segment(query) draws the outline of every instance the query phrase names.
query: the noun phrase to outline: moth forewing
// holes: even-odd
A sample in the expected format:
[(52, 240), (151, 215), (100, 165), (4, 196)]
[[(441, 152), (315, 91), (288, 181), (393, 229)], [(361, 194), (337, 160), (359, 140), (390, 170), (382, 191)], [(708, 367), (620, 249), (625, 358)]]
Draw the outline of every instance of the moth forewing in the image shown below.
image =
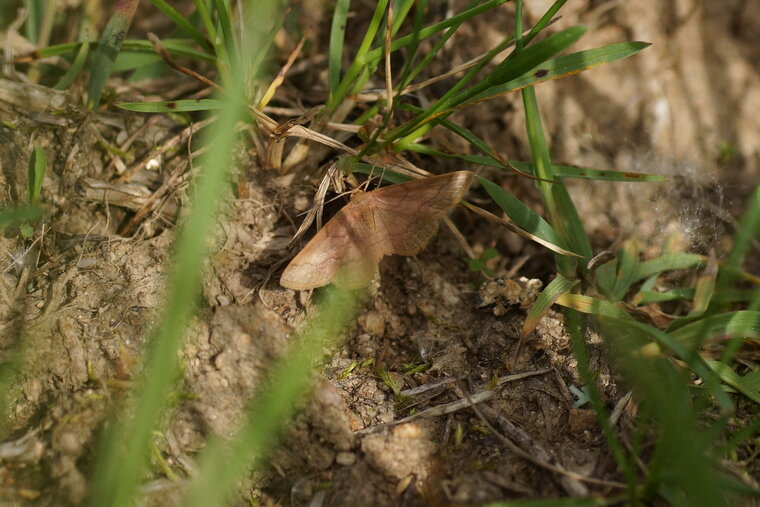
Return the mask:
[(458, 171), (451, 173), (430, 177), (405, 183), (382, 188), (368, 194), (377, 194), (374, 198), (376, 203), (382, 208), (396, 210), (399, 214), (423, 212), (426, 216), (433, 215), (440, 217), (453, 206), (460, 201), (471, 184), (474, 174), (468, 171)]
[(383, 256), (391, 254), (412, 255), (422, 250), (436, 232), (439, 219), (463, 197), (474, 176), (470, 171), (460, 171), (382, 188), (356, 196), (328, 222), (290, 263), (281, 277), (281, 286), (302, 290), (322, 286), (332, 281), (342, 288), (357, 288), (368, 285), (377, 271), (378, 265)]

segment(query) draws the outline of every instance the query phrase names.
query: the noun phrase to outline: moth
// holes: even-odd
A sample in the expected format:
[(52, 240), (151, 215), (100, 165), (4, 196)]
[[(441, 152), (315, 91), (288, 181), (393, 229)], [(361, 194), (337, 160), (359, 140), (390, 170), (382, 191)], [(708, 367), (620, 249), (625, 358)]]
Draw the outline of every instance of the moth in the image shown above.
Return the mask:
[(307, 244), (291, 261), (280, 278), (280, 283), (283, 287), (301, 290), (312, 289), (332, 283), (342, 289), (354, 289), (368, 286), (376, 274), (381, 260), (385, 255), (415, 255), (424, 248), (437, 231), (439, 221), (447, 211), (460, 201), (472, 182), (474, 174), (468, 171), (460, 171), (389, 186), (367, 192), (353, 194), (351, 199)]

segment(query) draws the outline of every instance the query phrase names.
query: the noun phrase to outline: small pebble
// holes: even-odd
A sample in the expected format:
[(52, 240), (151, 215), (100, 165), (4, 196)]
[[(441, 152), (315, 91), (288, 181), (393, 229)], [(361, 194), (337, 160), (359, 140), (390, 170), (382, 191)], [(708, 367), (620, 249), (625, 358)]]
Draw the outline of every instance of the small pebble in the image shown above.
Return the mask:
[(353, 465), (356, 461), (356, 457), (355, 453), (347, 452), (338, 452), (335, 458), (335, 462), (339, 465), (345, 466), (349, 466)]
[(385, 320), (379, 312), (371, 311), (364, 315), (361, 324), (365, 331), (372, 336), (381, 337), (385, 334)]

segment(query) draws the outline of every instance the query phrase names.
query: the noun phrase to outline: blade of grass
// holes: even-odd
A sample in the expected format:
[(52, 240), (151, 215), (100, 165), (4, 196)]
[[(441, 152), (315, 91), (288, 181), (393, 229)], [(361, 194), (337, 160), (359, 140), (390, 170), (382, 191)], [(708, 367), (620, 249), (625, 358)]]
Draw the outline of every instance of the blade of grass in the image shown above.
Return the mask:
[(685, 346), (694, 349), (701, 343), (719, 338), (727, 339), (733, 337), (748, 337), (756, 339), (760, 339), (760, 311), (742, 310), (741, 311), (731, 312), (715, 315), (685, 325), (675, 330), (670, 329), (666, 330), (672, 338)]
[(530, 208), (496, 184), (484, 178), (477, 177), (478, 182), (482, 185), (491, 198), (509, 217), (516, 224), (523, 229), (540, 238), (564, 249), (567, 249), (564, 239), (543, 218)]
[(87, 39), (85, 38), (80, 45), (73, 62), (67, 71), (53, 88), (56, 90), (64, 90), (68, 88), (79, 74), (87, 61), (90, 46)]
[(47, 162), (45, 154), (41, 147), (35, 147), (31, 154), (28, 166), (28, 200), (29, 204), (34, 205), (38, 202), (42, 187), (43, 181), (47, 166)]
[(639, 291), (636, 296), (632, 299), (631, 304), (638, 305), (642, 305), (650, 303), (654, 303), (678, 300), (688, 300), (693, 299), (696, 290), (692, 288), (684, 288), (682, 289), (674, 289), (661, 292), (643, 291)]
[(690, 253), (668, 253), (657, 258), (639, 263), (634, 282), (660, 274), (666, 271), (689, 269), (697, 267), (703, 264), (705, 260), (702, 255)]
[[(238, 105), (246, 100), (246, 77), (241, 75), (231, 80), (225, 96), (225, 105), (213, 127), (206, 132), (205, 144), (209, 148), (202, 160), (202, 172), (195, 185), (190, 213), (178, 234), (174, 262), (169, 272), (166, 305), (160, 320), (161, 324), (153, 334), (142, 374), (137, 377), (134, 401), (134, 415), (108, 425), (90, 483), (92, 487), (88, 500), (91, 505), (132, 505), (137, 485), (143, 474), (149, 454), (152, 432), (166, 406), (168, 396), (179, 371), (176, 351), (181, 344), (184, 331), (192, 315), (208, 244), (206, 238), (212, 230), (221, 203), (218, 197), (225, 185), (236, 138), (232, 133), (237, 122), (244, 119), (246, 111)], [(261, 23), (262, 19), (272, 21), (276, 19), (276, 2), (257, 2), (254, 15), (260, 16), (257, 23), (252, 20), (254, 12), (249, 13), (245, 25), (252, 37), (248, 48), (253, 54), (258, 50), (257, 41), (263, 41), (268, 34), (263, 32), (267, 27)]]
[(112, 67), (132, 22), (139, 0), (118, 0), (115, 9), (104, 30), (93, 56), (90, 79), (88, 90), (88, 107), (91, 111), (99, 106), (101, 96), (107, 80), (110, 76)]
[(163, 113), (184, 112), (207, 111), (212, 110), (216, 111), (224, 108), (226, 103), (222, 100), (216, 99), (197, 99), (193, 100), (180, 100), (166, 101), (144, 102), (120, 102), (113, 104), (122, 109), (138, 112), (149, 113)]
[(760, 405), (760, 372), (753, 372), (742, 376), (738, 374), (727, 365), (722, 362), (707, 359), (706, 363), (724, 383), (734, 388), (756, 403)]
[[(591, 258), (590, 245), (584, 231), (579, 238), (571, 233), (579, 228), (583, 229), (581, 224), (577, 227), (568, 221), (577, 217), (577, 212), (560, 208), (557, 198), (560, 194), (554, 191), (561, 183), (553, 182), (554, 176), (551, 171), (551, 162), (546, 144), (545, 137), (539, 116), (537, 103), (534, 91), (531, 87), (522, 91), (523, 95), (523, 102), (526, 113), (526, 125), (530, 147), (535, 162), (536, 176), (543, 179), (537, 182), (547, 209), (552, 227), (556, 229), (564, 244), (569, 245), (570, 249), (584, 256), (587, 260)], [(574, 277), (577, 263), (574, 259), (555, 255), (555, 262), (560, 273), (567, 277)], [(563, 199), (562, 205), (568, 205), (568, 199)]]
[(696, 289), (693, 301), (693, 307), (686, 317), (691, 319), (701, 317), (707, 310), (713, 298), (715, 291), (718, 272), (718, 262), (712, 255), (708, 260), (706, 267), (703, 273), (697, 278)]
[(606, 63), (609, 63), (629, 57), (650, 46), (650, 43), (636, 41), (611, 44), (607, 46), (577, 52), (550, 59), (536, 67), (531, 68), (524, 74), (508, 82), (487, 89), (457, 107), (461, 109), (477, 103), (486, 100), (546, 81), (558, 79), (585, 71)]
[(672, 334), (661, 331), (654, 327), (634, 320), (622, 319), (613, 319), (617, 324), (628, 329), (632, 329), (649, 337), (654, 339), (658, 344), (670, 350), (678, 357), (687, 364), (692, 371), (701, 377), (706, 380), (706, 387), (716, 400), (725, 413), (733, 410), (733, 404), (728, 396), (717, 385), (709, 385), (715, 380), (715, 376), (706, 364), (704, 360), (695, 350), (688, 348), (682, 343), (682, 339), (677, 332)]
[[(571, 250), (580, 254), (588, 261), (592, 256), (592, 250), (581, 221), (562, 182), (553, 182), (554, 178), (551, 161), (539, 113), (534, 88), (522, 89), (523, 105), (525, 110), (527, 135), (537, 176), (542, 179), (537, 183), (550, 218), (550, 222)], [(571, 32), (567, 31), (554, 35), (565, 34), (555, 44), (549, 45), (540, 54), (544, 61), (574, 42), (584, 33), (586, 29), (578, 29)], [(522, 25), (520, 0), (518, 0), (518, 12), (516, 16), (516, 44), (515, 59), (536, 48), (552, 38), (550, 37), (529, 48), (524, 50), (521, 32)], [(555, 254), (555, 260), (559, 273), (569, 278), (574, 277), (578, 264), (577, 260)], [(507, 81), (523, 73), (523, 71), (508, 77)], [(579, 269), (585, 270), (585, 262)], [(534, 62), (536, 58), (529, 61)]]
[(624, 247), (618, 250), (617, 258), (618, 258), (616, 275), (613, 287), (611, 292), (614, 299), (619, 301), (623, 299), (630, 289), (636, 277), (639, 263), (639, 249), (634, 239), (625, 242)]
[(633, 504), (636, 505), (636, 468), (627, 455), (623, 446), (611, 425), (609, 416), (597, 386), (597, 380), (589, 367), (589, 357), (586, 342), (585, 326), (583, 316), (580, 312), (569, 308), (565, 314), (565, 324), (571, 339), (571, 344), (574, 355), (578, 362), (577, 368), (589, 399), (596, 415), (597, 421), (600, 428), (615, 461), (623, 473), (629, 486), (628, 493)]
[(43, 215), (43, 209), (37, 206), (25, 205), (27, 206), (23, 206), (0, 209), (0, 227), (5, 227), (26, 222), (31, 222), (39, 220)]
[(573, 309), (582, 313), (591, 314), (599, 316), (611, 317), (621, 319), (634, 319), (628, 313), (609, 302), (602, 299), (592, 297), (578, 294), (573, 294), (563, 293), (556, 299), (556, 303), (562, 306)]
[[(476, 136), (470, 131), (447, 120), (440, 121), (434, 120), (436, 124), (443, 126), (466, 140), (482, 151), (487, 156), (459, 153), (449, 153), (438, 150), (428, 145), (417, 143), (413, 143), (406, 146), (408, 150), (432, 156), (458, 160), (471, 164), (506, 169), (505, 164), (500, 159), (494, 150), (484, 141)], [(635, 173), (606, 170), (564, 165), (552, 164), (553, 172), (557, 178), (571, 178), (604, 181), (615, 181), (632, 183), (645, 182), (657, 182), (666, 180), (664, 176), (650, 173)], [(518, 170), (533, 175), (534, 171), (533, 164), (513, 159), (508, 159), (507, 163)], [(409, 109), (413, 111), (420, 108), (410, 108), (405, 104), (403, 109)]]
[(214, 54), (219, 55), (217, 43), (219, 42), (219, 39), (216, 25), (212, 19), (206, 0), (193, 0), (193, 3), (196, 9), (196, 12), (208, 35), (208, 39), (212, 45)]
[(328, 53), (328, 88), (331, 96), (335, 93), (340, 81), (340, 73), (342, 69), (343, 53), (345, 34), (347, 23), (348, 14), (350, 6), (350, 0), (337, 0), (333, 12)]
[(376, 5), (374, 13), (366, 30), (365, 35), (356, 53), (352, 62), (343, 78), (335, 89), (333, 94), (327, 103), (325, 109), (328, 114), (334, 110), (357, 85), (357, 81), (364, 70), (367, 63), (366, 57), (372, 43), (381, 25), (387, 5), (388, 0), (379, 0)]
[(47, 0), (25, 0), (25, 4), (27, 13), (27, 18), (25, 24), (25, 32), (26, 38), (36, 44), (39, 39), (39, 35), (41, 30), (42, 20), (45, 10), (45, 5)]
[[(193, 48), (190, 44), (190, 39), (166, 39), (161, 42), (172, 56), (182, 56), (200, 60), (207, 63), (213, 63), (217, 60), (215, 56)], [(43, 59), (58, 56), (63, 56), (76, 53), (79, 49), (81, 43), (66, 43), (64, 44), (54, 45), (39, 49), (32, 55), (37, 59)], [(129, 39), (123, 41), (121, 48), (122, 52), (129, 51), (146, 54), (155, 54), (153, 47), (147, 40), (135, 40)], [(16, 63), (27, 63), (34, 59), (28, 55), (16, 59)], [(98, 48), (98, 43), (89, 42), (89, 51), (93, 52)], [(117, 55), (117, 62), (121, 54)]]
[[(237, 41), (233, 27), (234, 23), (229, 3), (225, 0), (211, 0), (217, 15), (217, 19), (220, 30), (217, 35), (221, 37), (221, 41), (225, 51), (224, 56), (224, 60), (228, 62), (233, 62), (237, 61), (237, 56), (239, 55)], [(249, 7), (255, 8), (252, 3)]]
[(559, 297), (567, 293), (577, 286), (580, 282), (576, 280), (569, 279), (561, 275), (557, 275), (541, 292), (534, 303), (528, 311), (520, 336), (520, 344), (518, 344), (518, 352), (529, 335), (533, 332), (540, 321), (546, 314)]
[[(691, 386), (691, 379), (686, 371), (675, 366), (670, 359), (659, 356), (643, 357), (635, 353), (656, 331), (638, 322), (628, 320), (599, 319), (599, 328), (606, 337), (625, 376), (633, 386), (639, 413), (638, 424), (649, 436), (645, 437), (649, 443), (655, 438), (654, 452), (647, 466), (646, 483), (640, 490), (643, 500), (664, 496), (673, 500), (673, 495), (684, 495), (684, 499), (691, 498), (682, 505), (693, 504), (696, 498), (710, 499), (703, 505), (723, 505), (718, 500), (725, 490), (710, 449), (723, 432), (730, 413), (730, 408), (715, 422), (706, 424), (701, 413), (700, 400), (706, 400), (714, 393), (721, 398), (719, 402), (728, 400), (726, 394), (717, 386), (695, 391)], [(697, 367), (708, 375), (705, 379), (718, 378), (700, 361)], [(698, 477), (701, 484), (695, 485), (694, 480)], [(699, 361), (697, 354), (694, 361)]]
[[(663, 181), (667, 178), (661, 175), (648, 173), (639, 173), (623, 172), (611, 170), (601, 170), (590, 168), (553, 164), (552, 166), (555, 176), (563, 178), (574, 178), (607, 181), (636, 182), (656, 182)], [(509, 163), (521, 170), (535, 175), (533, 163), (514, 160), (509, 160)]]
[(208, 51), (212, 51), (213, 47), (201, 32), (191, 24), (187, 17), (181, 14), (164, 0), (150, 0), (152, 4), (177, 25), (185, 34), (191, 38), (201, 47)]

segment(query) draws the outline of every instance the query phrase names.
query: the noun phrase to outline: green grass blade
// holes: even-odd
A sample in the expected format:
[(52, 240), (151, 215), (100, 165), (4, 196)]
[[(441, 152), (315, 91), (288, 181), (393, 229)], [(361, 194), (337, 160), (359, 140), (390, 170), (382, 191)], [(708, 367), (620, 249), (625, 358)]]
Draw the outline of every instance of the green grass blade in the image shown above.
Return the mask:
[(28, 205), (29, 206), (21, 206), (17, 207), (0, 209), (0, 227), (5, 227), (26, 222), (31, 222), (39, 220), (43, 215), (43, 211), (40, 207)]
[[(212, 228), (219, 203), (216, 197), (223, 186), (233, 147), (231, 133), (242, 112), (235, 101), (230, 103), (235, 105), (222, 110), (214, 130), (215, 138), (206, 140), (210, 150), (203, 163), (204, 177), (199, 179), (194, 194), (192, 211), (180, 233), (177, 242), (177, 251), (168, 285), (167, 307), (161, 319), (161, 326), (153, 336), (144, 374), (139, 382), (137, 410), (134, 419), (125, 421), (106, 436), (107, 440), (101, 451), (102, 459), (91, 482), (94, 488), (91, 495), (91, 505), (127, 505), (131, 502), (148, 456), (149, 444), (153, 429), (166, 404), (166, 397), (179, 370), (174, 354), (181, 342), (182, 334), (191, 316), (203, 260), (206, 256), (205, 238)], [(243, 100), (246, 95), (240, 90), (230, 90), (230, 96)]]
[(112, 70), (113, 73), (135, 71), (135, 73), (140, 72), (144, 69), (157, 66), (162, 66), (165, 71), (168, 68), (162, 58), (155, 54), (148, 53), (141, 51), (130, 51), (122, 49), (114, 63)]
[(612, 296), (612, 292), (617, 278), (618, 260), (616, 257), (607, 262), (597, 267), (593, 274), (595, 281), (596, 289), (610, 299), (616, 299)]
[(694, 297), (695, 289), (691, 288), (683, 288), (681, 289), (674, 289), (661, 292), (643, 291), (639, 291), (633, 299), (632, 304), (640, 305), (679, 300), (690, 300)]
[[(169, 273), (165, 308), (160, 319), (161, 325), (152, 335), (145, 365), (136, 383), (135, 408), (134, 416), (108, 425), (91, 482), (92, 487), (89, 498), (90, 505), (132, 505), (138, 482), (143, 475), (150, 448), (150, 441), (154, 428), (166, 406), (167, 398), (178, 375), (177, 351), (182, 342), (184, 331), (192, 315), (204, 260), (207, 256), (208, 243), (207, 238), (213, 229), (221, 202), (219, 196), (226, 183), (236, 139), (233, 133), (237, 122), (244, 119), (245, 109), (238, 105), (246, 101), (248, 76), (239, 75), (231, 81), (225, 96), (225, 104), (212, 128), (204, 133), (205, 145), (210, 147), (201, 160), (202, 175), (195, 183), (189, 215), (178, 234), (175, 258)], [(274, 2), (256, 3), (255, 12), (247, 13), (249, 17), (258, 16), (258, 23), (248, 18), (245, 27), (250, 37), (249, 51), (255, 54), (258, 49), (258, 42), (264, 40), (268, 34), (261, 32), (267, 28), (261, 19), (273, 22), (279, 17)]]
[(639, 281), (646, 278), (660, 274), (666, 271), (689, 269), (696, 268), (704, 263), (705, 259), (702, 255), (690, 253), (667, 253), (657, 258), (639, 263), (636, 274), (635, 281)]
[(719, 361), (706, 359), (707, 364), (724, 383), (732, 387), (743, 394), (755, 403), (760, 404), (760, 372), (753, 372), (742, 376), (738, 374), (729, 366)]
[(354, 315), (357, 300), (356, 293), (336, 290), (329, 290), (319, 305), (318, 315), (310, 323), (305, 333), (297, 340), (293, 340), (294, 348), (284, 357), (280, 358), (270, 372), (271, 382), (262, 382), (262, 392), (256, 401), (248, 408), (246, 423), (230, 444), (218, 438), (211, 441), (201, 457), (198, 476), (192, 483), (188, 494), (182, 504), (191, 507), (203, 507), (211, 505), (223, 505), (226, 498), (252, 460), (259, 459), (276, 443), (280, 428), (294, 415), (300, 401), (311, 385), (311, 375), (314, 358), (319, 356), (326, 347), (333, 346), (342, 329)]
[[(406, 149), (434, 156), (460, 160), (475, 165), (482, 165), (490, 167), (505, 168), (505, 164), (498, 157), (492, 147), (469, 130), (448, 120), (435, 119), (434, 123), (443, 127), (462, 138), (481, 151), (486, 156), (458, 153), (446, 153), (424, 144), (414, 143), (405, 145)], [(573, 166), (552, 164), (553, 172), (557, 178), (572, 178), (604, 181), (637, 182), (655, 182), (664, 181), (665, 177), (661, 175), (648, 173), (635, 173), (605, 170)], [(530, 174), (535, 174), (534, 164), (528, 162), (511, 159), (507, 163), (520, 171)], [(415, 112), (422, 112), (422, 109), (404, 104), (403, 108)]]
[[(570, 249), (582, 255), (587, 263), (593, 256), (593, 251), (582, 221), (565, 185), (561, 182), (555, 183), (550, 186), (553, 196), (553, 201), (557, 207), (559, 219), (563, 224), (561, 227), (556, 225), (557, 229), (567, 231), (569, 238)], [(585, 271), (586, 263), (580, 263), (581, 271)], [(530, 92), (534, 91), (531, 87)], [(539, 182), (539, 185), (544, 182)]]
[(537, 43), (522, 50), (513, 52), (490, 73), (483, 81), (453, 98), (445, 107), (457, 107), (469, 101), (491, 87), (502, 85), (547, 62), (551, 57), (564, 50), (578, 40), (585, 32), (587, 28), (580, 26), (572, 27), (551, 35)]
[(28, 198), (29, 204), (34, 205), (38, 202), (40, 195), (47, 166), (47, 162), (45, 154), (41, 147), (35, 147), (31, 154), (28, 166)]
[(352, 62), (343, 78), (336, 87), (333, 94), (327, 104), (325, 109), (329, 112), (333, 111), (338, 105), (342, 103), (346, 96), (354, 90), (363, 86), (364, 80), (359, 78), (361, 74), (365, 71), (369, 63), (367, 59), (367, 54), (376, 35), (381, 25), (384, 14), (387, 7), (388, 0), (379, 0), (376, 5), (374, 13), (366, 30), (365, 35), (356, 53)]
[[(234, 30), (234, 21), (229, 8), (230, 6), (227, 0), (213, 0), (212, 4), (216, 12), (220, 30), (217, 35), (221, 35), (223, 45), (225, 52), (224, 58), (229, 62), (237, 61), (238, 49), (238, 42)], [(252, 4), (249, 8), (255, 8)]]
[(635, 499), (636, 489), (636, 468), (628, 457), (616, 433), (610, 423), (610, 419), (596, 383), (596, 379), (590, 368), (588, 350), (586, 344), (586, 328), (583, 316), (580, 312), (570, 309), (565, 314), (566, 327), (571, 339), (573, 353), (578, 363), (578, 371), (595, 412), (598, 424), (618, 467), (622, 470), (629, 486), (629, 492), (631, 499)]
[(342, 69), (343, 53), (344, 43), (350, 5), (350, 0), (337, 0), (333, 13), (328, 52), (328, 89), (331, 96), (335, 93), (340, 82), (340, 74)]
[(586, 32), (586, 28), (582, 26), (574, 26), (551, 35), (535, 44), (514, 52), (495, 68), (487, 77), (485, 81), (489, 86), (497, 86), (514, 79), (531, 69), (543, 64), (548, 60), (574, 43)]
[(629, 240), (624, 244), (623, 248), (619, 249), (617, 254), (618, 260), (615, 281), (611, 293), (615, 300), (622, 300), (628, 292), (636, 279), (639, 263), (639, 248), (635, 241)]
[(73, 62), (67, 71), (53, 88), (56, 90), (64, 90), (68, 88), (79, 74), (87, 61), (90, 46), (87, 40), (85, 38), (80, 45)]
[(219, 54), (216, 50), (218, 49), (216, 44), (219, 40), (216, 25), (211, 16), (206, 0), (193, 0), (193, 3), (196, 9), (196, 12), (208, 35), (208, 40), (210, 40), (213, 47), (213, 51), (215, 54)]
[[(611, 170), (601, 170), (590, 168), (553, 164), (553, 172), (557, 177), (566, 178), (588, 179), (592, 180), (609, 181), (634, 182), (656, 182), (663, 181), (667, 178), (661, 175), (648, 173), (639, 173), (623, 172)], [(529, 162), (514, 160), (509, 160), (510, 163), (520, 170), (531, 174), (535, 174), (535, 170), (533, 164)]]
[(137, 7), (139, 0), (122, 0), (116, 4), (116, 10), (107, 23), (93, 56), (90, 69), (90, 80), (88, 88), (88, 108), (92, 110), (99, 106), (101, 96), (107, 80), (110, 76), (113, 64), (129, 29)]
[(560, 274), (545, 287), (527, 313), (526, 318), (521, 333), (520, 339), (522, 343), (533, 331), (543, 317), (560, 296), (570, 291), (580, 283), (578, 280), (568, 279)]
[(708, 260), (706, 268), (702, 274), (697, 278), (696, 289), (693, 301), (693, 306), (686, 318), (692, 319), (702, 316), (707, 310), (713, 298), (715, 291), (718, 272), (718, 267), (717, 260), (711, 257)]
[(573, 309), (582, 313), (614, 318), (621, 319), (634, 319), (628, 313), (606, 300), (578, 294), (571, 294), (565, 293), (556, 299), (556, 303), (562, 306)]
[(496, 184), (484, 178), (477, 177), (478, 182), (482, 185), (491, 198), (509, 217), (509, 218), (521, 228), (540, 238), (564, 249), (567, 249), (565, 241), (543, 218), (530, 208)]
[(152, 4), (177, 25), (185, 34), (191, 38), (200, 46), (208, 51), (212, 51), (212, 46), (202, 33), (194, 26), (189, 22), (188, 18), (181, 14), (164, 0), (150, 0)]
[[(527, 135), (537, 176), (542, 179), (536, 183), (542, 195), (552, 225), (570, 249), (580, 254), (588, 261), (591, 257), (591, 248), (575, 209), (563, 185), (559, 182), (553, 182), (554, 178), (551, 161), (539, 113), (534, 88), (527, 88), (522, 91), (523, 105), (525, 110)], [(581, 27), (575, 27), (554, 35), (534, 45), (527, 49), (523, 49), (521, 7), (522, 3), (518, 0), (518, 12), (516, 20), (516, 51), (508, 58), (527, 58), (526, 62), (539, 64), (537, 56), (530, 59), (524, 55), (533, 51), (545, 60), (553, 56), (558, 51), (567, 47), (580, 37), (586, 31)], [(559, 273), (569, 278), (574, 278), (578, 264), (576, 259), (554, 254)], [(502, 74), (503, 81), (508, 81), (526, 71), (518, 68), (514, 76)], [(556, 42), (552, 43), (552, 37), (557, 37)], [(491, 80), (490, 84), (501, 84)], [(546, 48), (539, 51), (543, 44)]]
[[(645, 496), (640, 500), (652, 500), (658, 496), (692, 498), (682, 505), (694, 504), (693, 498), (709, 499), (703, 505), (724, 505), (718, 500), (726, 492), (711, 449), (722, 433), (733, 407), (726, 393), (711, 381), (717, 378), (698, 355), (681, 349), (679, 354), (695, 372), (706, 380), (706, 389), (696, 390), (692, 388), (689, 374), (681, 368), (675, 367), (671, 359), (660, 356), (643, 356), (637, 352), (653, 337), (661, 343), (669, 342), (667, 334), (637, 321), (599, 318), (599, 327), (615, 355), (617, 363), (634, 389), (639, 414), (638, 423), (647, 434), (646, 441), (651, 442), (651, 437), (656, 437), (656, 446), (646, 454), (652, 457), (647, 465), (646, 484), (635, 489)], [(724, 409), (724, 415), (712, 423), (705, 421), (699, 406), (713, 395)]]
[(187, 112), (219, 110), (225, 107), (225, 102), (217, 99), (198, 99), (194, 100), (179, 100), (165, 101), (143, 102), (123, 102), (115, 103), (116, 106), (122, 109), (131, 111), (147, 113), (162, 113)]
[(44, 15), (46, 0), (25, 0), (25, 5), (27, 13), (27, 18), (25, 24), (25, 34), (27, 39), (35, 43), (39, 40), (39, 36), (41, 29), (43, 15)]
[(737, 337), (760, 338), (760, 311), (742, 310), (743, 311), (732, 312), (715, 315), (701, 319), (674, 330), (667, 330), (670, 336), (685, 346), (693, 348), (704, 342), (719, 338), (726, 339)]
[[(541, 192), (549, 217), (550, 222), (569, 249), (584, 256), (588, 261), (591, 257), (588, 253), (589, 247), (584, 244), (588, 242), (584, 231), (583, 238), (574, 237), (570, 231), (576, 229), (569, 224), (568, 220), (577, 217), (577, 212), (573, 211), (567, 214), (563, 213), (556, 199), (561, 194), (555, 193), (554, 188), (562, 184), (558, 182), (553, 182), (554, 176), (551, 172), (551, 162), (542, 125), (540, 119), (535, 93), (532, 88), (523, 90), (523, 102), (526, 113), (526, 127), (530, 146), (536, 169), (536, 175), (543, 180), (536, 182)], [(555, 260), (559, 272), (567, 277), (575, 276), (577, 262), (573, 259), (555, 255)], [(562, 204), (567, 204), (565, 199)]]
[[(192, 47), (190, 39), (166, 39), (161, 41), (164, 46), (171, 55), (191, 58), (200, 60), (207, 63), (214, 63), (216, 58), (214, 55), (196, 49)], [(41, 59), (57, 56), (72, 55), (76, 54), (79, 50), (81, 43), (67, 43), (56, 45), (48, 46), (35, 52), (36, 56)], [(150, 43), (145, 40), (137, 40), (129, 39), (123, 41), (119, 55), (116, 58), (117, 63), (122, 53), (129, 51), (154, 55), (156, 60), (160, 60)], [(97, 49), (98, 44), (90, 41), (88, 50), (92, 52)]]
[(692, 371), (701, 377), (706, 380), (706, 386), (724, 411), (729, 411), (733, 410), (733, 404), (728, 396), (715, 383), (715, 376), (710, 368), (706, 364), (703, 358), (694, 350), (685, 346), (682, 342), (683, 341), (678, 332), (674, 333), (666, 333), (654, 327), (634, 320), (624, 319), (613, 319), (617, 324), (624, 327), (635, 331), (655, 340), (660, 345), (670, 350), (678, 357), (689, 366)]
[(525, 73), (509, 81), (491, 87), (472, 97), (467, 101), (458, 106), (463, 107), (486, 100), (546, 81), (557, 79), (582, 72), (603, 64), (623, 59), (634, 55), (652, 44), (637, 41), (612, 44), (607, 46), (581, 51), (550, 59), (526, 70)]

